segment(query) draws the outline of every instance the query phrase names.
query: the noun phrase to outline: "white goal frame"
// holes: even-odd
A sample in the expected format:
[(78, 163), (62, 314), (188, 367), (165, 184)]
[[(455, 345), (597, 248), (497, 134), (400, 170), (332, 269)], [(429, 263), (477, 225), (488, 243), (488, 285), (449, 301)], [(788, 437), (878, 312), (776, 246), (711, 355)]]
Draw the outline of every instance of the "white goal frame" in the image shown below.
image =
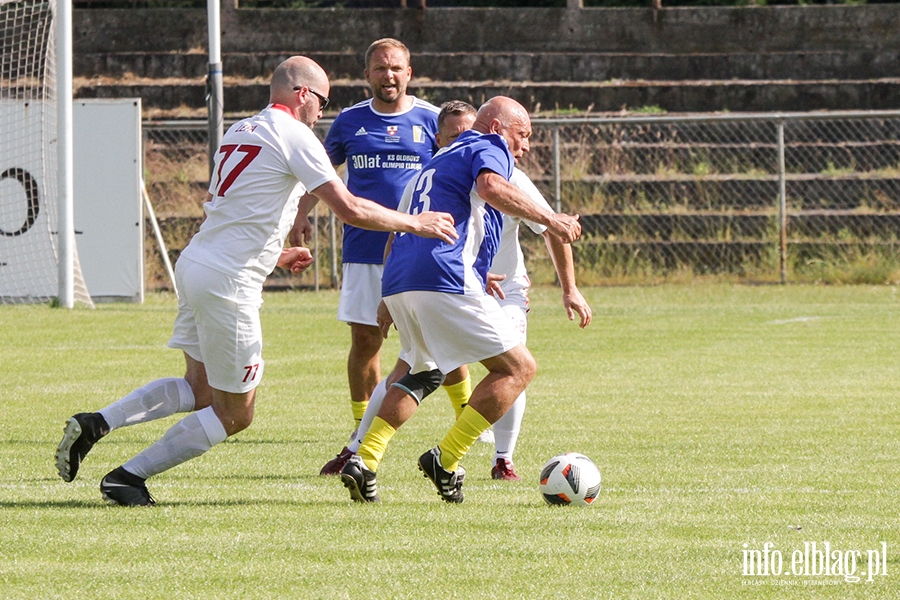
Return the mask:
[(3, 201), (0, 205), (2, 248), (0, 282), (0, 302), (39, 302), (49, 300), (60, 307), (73, 308), (75, 301), (93, 305), (79, 272), (74, 226), (72, 0), (0, 0), (0, 8), (3, 12), (3, 80), (0, 89), (0, 112), (5, 127), (1, 134)]
[(72, 0), (56, 0), (56, 46), (58, 158), (58, 231), (59, 245), (58, 249), (59, 283), (58, 297), (60, 307), (73, 308), (75, 300), (75, 259), (73, 147), (73, 81)]

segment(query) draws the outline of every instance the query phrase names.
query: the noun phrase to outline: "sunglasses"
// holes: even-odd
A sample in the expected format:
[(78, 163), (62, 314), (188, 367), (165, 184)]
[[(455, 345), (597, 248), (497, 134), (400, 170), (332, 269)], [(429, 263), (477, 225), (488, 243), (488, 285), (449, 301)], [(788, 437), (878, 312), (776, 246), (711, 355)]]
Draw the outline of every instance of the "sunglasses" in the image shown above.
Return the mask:
[(329, 98), (313, 90), (307, 86), (300, 86), (298, 87), (293, 87), (294, 91), (299, 91), (306, 87), (310, 93), (317, 97), (319, 101), (321, 110), (324, 111), (329, 104), (330, 100)]

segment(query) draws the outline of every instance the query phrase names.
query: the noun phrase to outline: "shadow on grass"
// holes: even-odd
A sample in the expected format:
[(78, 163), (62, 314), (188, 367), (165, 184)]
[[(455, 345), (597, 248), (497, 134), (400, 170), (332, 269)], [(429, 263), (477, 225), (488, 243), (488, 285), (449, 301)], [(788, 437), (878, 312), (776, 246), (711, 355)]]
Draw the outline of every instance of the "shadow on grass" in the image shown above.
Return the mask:
[(144, 509), (148, 510), (172, 507), (185, 507), (189, 508), (204, 507), (208, 508), (215, 507), (219, 508), (260, 506), (291, 507), (303, 508), (314, 507), (337, 507), (350, 505), (351, 500), (326, 500), (319, 498), (306, 500), (298, 499), (284, 499), (280, 500), (266, 499), (234, 499), (186, 501), (158, 501), (154, 507), (123, 507), (111, 505), (100, 499), (93, 501), (78, 500), (50, 501), (40, 500), (30, 501), (0, 502), (0, 509), (58, 509), (119, 510)]

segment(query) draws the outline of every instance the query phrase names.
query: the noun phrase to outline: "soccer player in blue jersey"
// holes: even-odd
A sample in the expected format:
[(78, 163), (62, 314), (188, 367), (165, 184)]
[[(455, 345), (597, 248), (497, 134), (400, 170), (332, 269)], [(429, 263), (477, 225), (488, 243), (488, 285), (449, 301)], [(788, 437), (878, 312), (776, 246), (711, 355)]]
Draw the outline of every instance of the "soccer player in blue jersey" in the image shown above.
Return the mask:
[[(367, 50), (365, 75), (374, 97), (343, 110), (334, 121), (324, 142), (329, 158), (335, 166), (346, 163), (345, 182), (352, 193), (371, 199), (389, 208), (396, 209), (405, 185), (437, 151), (436, 140), (438, 107), (407, 94), (407, 85), (412, 75), (409, 49), (401, 42), (390, 37), (374, 41)], [(352, 412), (357, 425), (363, 416), (370, 396), (381, 378), (380, 351), (383, 340), (376, 319), (377, 307), (381, 299), (381, 280), (387, 233), (365, 230), (345, 224), (343, 229), (341, 294), (337, 317), (351, 326), (351, 345), (348, 358), (348, 377)], [(338, 474), (351, 454), (346, 448), (320, 470), (321, 475)], [(309, 221), (305, 217), (312, 205), (303, 202), (301, 209), (304, 218), (298, 222), (305, 227)]]
[[(591, 308), (579, 290), (576, 282), (571, 247), (545, 231), (543, 227), (504, 214), (501, 239), (490, 269), (487, 291), (493, 294), (519, 333), (522, 343), (526, 343), (530, 283), (518, 237), (519, 228), (524, 225), (543, 236), (554, 263), (562, 293), (562, 303), (570, 320), (577, 318), (581, 328), (587, 327), (593, 318)], [(513, 457), (526, 406), (526, 393), (522, 392), (504, 416), (493, 424), (495, 452), (490, 473), (493, 479), (514, 481), (521, 479), (514, 470)], [(474, 123), (477, 111), (472, 105), (461, 101), (451, 101), (442, 105), (438, 120), (439, 128), (437, 136), (439, 148), (447, 147), (463, 132), (470, 129)], [(401, 355), (392, 373), (376, 386), (354, 439), (348, 446), (353, 453), (357, 452), (373, 420), (378, 413), (388, 388), (405, 375), (409, 367)], [(442, 387), (449, 397), (457, 419), (468, 401), (471, 390), (471, 381), (467, 366), (463, 366), (446, 374)], [(509, 181), (529, 195), (534, 202), (548, 210), (553, 210), (525, 173), (516, 168)], [(378, 317), (383, 336), (387, 337), (392, 321), (389, 313), (382, 303)], [(406, 212), (410, 194), (405, 193), (398, 210)], [(483, 433), (478, 441), (485, 441)]]
[(462, 133), (455, 142), (437, 154), (410, 186), (410, 213), (438, 209), (453, 214), (460, 238), (455, 244), (433, 244), (420, 237), (398, 234), (384, 268), (383, 297), (399, 332), (404, 359), (410, 366), (409, 372), (391, 386), (358, 451), (342, 469), (342, 480), (355, 501), (378, 502), (375, 472), (395, 431), (415, 412), (420, 401), (440, 385), (446, 374), (467, 363), (481, 362), (489, 372), (473, 390), (469, 402), (440, 444), (419, 457), (419, 467), (432, 482), (445, 502), (463, 502), (462, 485), (465, 473), (459, 462), (481, 433), (504, 414), (535, 375), (536, 363), (494, 297), (486, 294), (487, 272), (499, 244), (503, 212), (546, 226), (550, 232), (568, 244), (579, 237), (581, 229), (576, 216), (556, 214), (539, 207), (523, 192), (509, 182), (516, 159), (527, 151), (532, 126), (527, 112), (516, 100), (496, 96), (480, 108), (472, 130)]

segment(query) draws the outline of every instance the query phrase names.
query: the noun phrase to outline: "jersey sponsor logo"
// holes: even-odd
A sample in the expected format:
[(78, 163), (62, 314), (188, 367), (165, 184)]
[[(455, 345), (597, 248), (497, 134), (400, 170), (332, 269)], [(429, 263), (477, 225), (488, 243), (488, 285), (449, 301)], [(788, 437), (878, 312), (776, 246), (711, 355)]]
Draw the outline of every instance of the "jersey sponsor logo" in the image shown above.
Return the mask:
[(398, 169), (415, 170), (417, 171), (422, 169), (421, 158), (420, 156), (413, 154), (384, 154), (385, 160), (381, 162), (381, 168), (386, 169)]
[(364, 169), (381, 168), (381, 155), (367, 155), (362, 154), (351, 156), (353, 169)]
[(254, 132), (257, 127), (257, 125), (249, 123), (244, 123), (235, 131), (238, 132)]
[(359, 136), (368, 135), (368, 133), (364, 127), (361, 127), (356, 131), (355, 136)]
[(413, 140), (416, 143), (421, 143), (425, 142), (425, 138), (424, 127), (417, 125), (412, 126)]
[(387, 134), (383, 140), (387, 143), (399, 143), (401, 140), (398, 134), (399, 130), (399, 127), (395, 125), (390, 125), (386, 127), (386, 132)]
[(377, 154), (371, 155), (361, 154), (349, 156), (350, 164), (353, 169), (395, 169), (414, 170), (418, 171), (422, 169), (422, 160), (420, 156), (413, 154), (389, 154)]

